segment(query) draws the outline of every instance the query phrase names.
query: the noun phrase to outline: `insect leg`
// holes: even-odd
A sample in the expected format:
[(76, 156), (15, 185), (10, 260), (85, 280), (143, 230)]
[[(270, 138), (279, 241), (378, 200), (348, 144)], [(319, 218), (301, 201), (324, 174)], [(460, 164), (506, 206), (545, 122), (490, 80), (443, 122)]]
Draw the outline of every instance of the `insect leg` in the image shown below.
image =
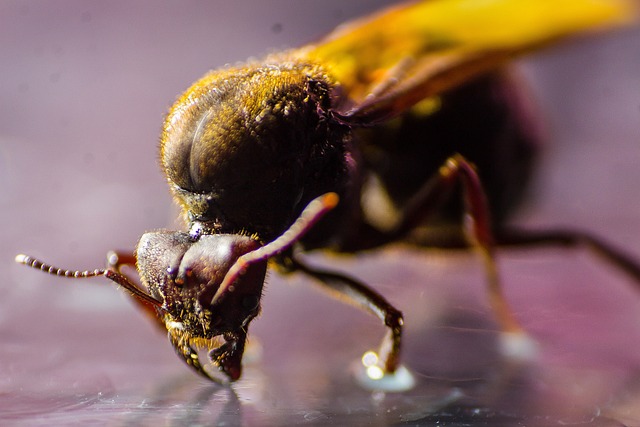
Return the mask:
[(334, 295), (338, 298), (350, 304), (373, 314), (383, 321), (388, 330), (383, 340), (377, 356), (381, 367), (385, 372), (392, 373), (398, 368), (401, 345), (403, 321), (402, 313), (394, 307), (381, 295), (364, 284), (354, 279), (336, 272), (315, 269), (308, 266), (296, 259), (291, 259), (291, 267), (293, 271), (300, 271), (316, 279), (323, 285), (323, 289)]
[(565, 229), (526, 230), (515, 228), (506, 228), (508, 229), (499, 230), (496, 236), (496, 240), (499, 245), (528, 246), (543, 246), (541, 245), (561, 246), (573, 248), (581, 246), (585, 247), (590, 250), (598, 257), (618, 268), (625, 273), (640, 287), (640, 265), (635, 259), (616, 247), (596, 236), (590, 234), (581, 230)]
[(337, 194), (333, 193), (326, 193), (311, 201), (296, 220), (283, 234), (273, 241), (255, 250), (240, 256), (232, 266), (226, 275), (212, 299), (211, 305), (217, 304), (220, 299), (247, 269), (250, 265), (258, 262), (262, 262), (287, 250), (312, 228), (315, 223), (319, 220), (328, 212), (336, 206), (339, 200)]
[(401, 219), (388, 236), (392, 240), (400, 239), (405, 236), (414, 228), (425, 220), (443, 201), (459, 182), (462, 186), (465, 206), (464, 227), (465, 235), (470, 244), (476, 248), (481, 256), (485, 266), (490, 303), (503, 331), (509, 333), (523, 333), (523, 330), (516, 320), (508, 306), (502, 290), (495, 259), (495, 244), (492, 232), (488, 205), (485, 193), (477, 173), (473, 165), (460, 155), (454, 155), (447, 160), (439, 170), (437, 175), (425, 184), (423, 188), (410, 202), (405, 210)]

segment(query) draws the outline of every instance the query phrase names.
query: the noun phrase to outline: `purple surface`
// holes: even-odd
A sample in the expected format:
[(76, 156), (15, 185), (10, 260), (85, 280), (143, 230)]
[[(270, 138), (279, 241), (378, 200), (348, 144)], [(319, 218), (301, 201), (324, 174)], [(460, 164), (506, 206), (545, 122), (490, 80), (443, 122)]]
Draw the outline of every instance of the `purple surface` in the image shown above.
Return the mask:
[[(156, 148), (162, 117), (177, 94), (210, 68), (312, 40), (347, 18), (358, 16), (357, 5), (336, 6), (326, 2), (198, 3), (66, 1), (51, 3), (6, 0), (0, 6), (0, 205), (2, 213), (0, 260), (4, 277), (0, 289), (0, 425), (125, 424), (271, 425), (368, 423), (382, 425), (413, 421), (428, 425), (440, 422), (555, 425), (560, 422), (589, 425), (640, 425), (640, 295), (627, 277), (582, 250), (502, 250), (499, 258), (509, 299), (518, 317), (540, 347), (540, 358), (515, 370), (496, 353), (496, 325), (487, 306), (481, 266), (473, 254), (395, 248), (346, 258), (313, 255), (310, 262), (332, 265), (370, 283), (404, 311), (407, 327), (405, 362), (418, 376), (418, 386), (410, 392), (384, 395), (363, 390), (350, 378), (350, 364), (377, 342), (384, 332), (376, 320), (321, 295), (300, 277), (269, 276), (263, 315), (253, 323), (255, 362), (248, 363), (243, 379), (230, 389), (214, 387), (193, 375), (175, 356), (165, 337), (114, 288), (102, 280), (72, 281), (50, 277), (14, 264), (15, 253), (24, 252), (62, 266), (81, 269), (101, 267), (107, 250), (132, 248), (145, 230), (176, 225), (175, 212), (157, 163)], [(513, 221), (536, 227), (567, 225), (593, 230), (640, 258), (640, 148), (640, 31), (632, 29), (576, 42), (528, 58), (520, 64), (547, 121), (549, 140), (529, 199)]]

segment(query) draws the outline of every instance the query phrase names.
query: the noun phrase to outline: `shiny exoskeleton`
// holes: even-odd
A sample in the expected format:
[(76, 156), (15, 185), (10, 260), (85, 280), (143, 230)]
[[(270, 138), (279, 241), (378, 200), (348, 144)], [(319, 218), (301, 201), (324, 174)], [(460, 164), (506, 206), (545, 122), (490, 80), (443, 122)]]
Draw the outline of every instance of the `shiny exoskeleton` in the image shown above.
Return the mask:
[[(357, 252), (401, 240), (417, 244), (454, 247), (474, 245), (485, 264), (490, 301), (503, 332), (522, 333), (502, 296), (494, 252), (495, 244), (585, 244), (640, 282), (640, 265), (623, 253), (589, 234), (570, 230), (524, 231), (504, 228), (502, 221), (523, 193), (541, 137), (529, 101), (504, 65), (510, 58), (579, 31), (614, 22), (626, 12), (623, 5), (584, 1), (580, 8), (557, 9), (552, 2), (530, 1), (516, 5), (509, 0), (445, 0), (407, 3), (340, 28), (316, 44), (267, 57), (263, 61), (212, 71), (188, 89), (168, 112), (161, 138), (161, 165), (187, 227), (185, 231), (153, 231), (142, 235), (134, 254), (110, 253), (107, 270), (79, 271), (59, 269), (22, 254), (15, 260), (52, 274), (69, 277), (104, 276), (128, 290), (139, 305), (150, 312), (167, 333), (177, 353), (195, 371), (215, 381), (222, 381), (199, 362), (198, 349), (208, 349), (211, 362), (231, 381), (239, 379), (249, 324), (259, 313), (264, 281), (270, 259), (282, 271), (309, 275), (342, 300), (376, 315), (388, 331), (374, 359), (378, 373), (392, 374), (399, 367), (403, 315), (376, 291), (341, 273), (310, 268), (296, 256), (298, 250), (328, 249), (340, 252)], [(122, 266), (136, 265), (141, 283), (123, 274)], [(472, 34), (458, 24), (472, 20), (483, 30)], [(512, 13), (522, 6), (533, 13)]]
[[(194, 85), (175, 105), (166, 119), (161, 146), (162, 164), (175, 197), (182, 207), (189, 232), (146, 233), (137, 248), (138, 269), (144, 286), (162, 303), (161, 314), (178, 353), (192, 366), (196, 360), (193, 346), (222, 334), (227, 348), (212, 350), (211, 359), (232, 379), (238, 378), (248, 323), (257, 315), (266, 266), (265, 261), (251, 266), (236, 285), (213, 302), (226, 273), (236, 259), (283, 234), (313, 200), (327, 193), (336, 193), (342, 202), (295, 242), (304, 249), (329, 248), (339, 251), (361, 251), (409, 236), (458, 183), (458, 178), (448, 182), (438, 176), (438, 168), (445, 164), (453, 175), (461, 173), (476, 184), (466, 184), (471, 212), (480, 232), (471, 231), (489, 251), (488, 228), (486, 208), (475, 172), (466, 159), (493, 164), (491, 200), (497, 208), (509, 203), (526, 177), (537, 134), (529, 132), (530, 120), (506, 94), (512, 95), (510, 80), (498, 73), (470, 83), (442, 99), (439, 110), (422, 117), (418, 112), (409, 112), (390, 125), (357, 134), (344, 117), (335, 117), (332, 106), (335, 84), (319, 65), (292, 62), (285, 64), (263, 64), (213, 72)], [(284, 270), (306, 272), (331, 288), (341, 290), (354, 304), (374, 310), (390, 329), (381, 352), (381, 363), (386, 371), (394, 371), (399, 361), (402, 315), (379, 295), (354, 280), (336, 273), (311, 270), (287, 251), (280, 251), (277, 260)], [(366, 192), (383, 192), (394, 204), (395, 224), (385, 230), (368, 220), (371, 208), (360, 202)], [(460, 135), (456, 119), (479, 123)], [(425, 195), (434, 178), (442, 193), (430, 191)], [(495, 152), (504, 157), (501, 162), (491, 157)], [(508, 180), (493, 177), (500, 174), (509, 174)], [(465, 133), (476, 135), (472, 145)], [(433, 138), (435, 144), (423, 144)], [(430, 200), (433, 194), (442, 200)]]

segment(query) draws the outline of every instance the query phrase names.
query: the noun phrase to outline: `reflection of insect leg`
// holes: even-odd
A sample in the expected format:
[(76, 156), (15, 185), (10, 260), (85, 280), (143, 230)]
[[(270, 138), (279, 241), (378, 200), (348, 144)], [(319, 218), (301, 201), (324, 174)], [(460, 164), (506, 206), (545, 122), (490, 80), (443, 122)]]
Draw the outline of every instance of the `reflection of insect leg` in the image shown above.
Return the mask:
[(507, 332), (521, 332), (522, 330), (510, 310), (502, 292), (495, 259), (495, 244), (491, 229), (491, 225), (486, 197), (479, 178), (473, 166), (463, 156), (455, 155), (448, 159), (440, 169), (435, 177), (428, 181), (407, 206), (400, 221), (388, 235), (390, 241), (400, 239), (421, 223), (438, 208), (459, 182), (462, 186), (465, 208), (465, 218), (464, 224), (466, 237), (473, 246), (477, 248), (482, 257), (486, 269), (488, 290), (491, 305), (503, 330)]
[(562, 246), (574, 248), (580, 246), (586, 247), (603, 260), (615, 266), (627, 274), (640, 286), (640, 264), (634, 259), (620, 250), (614, 247), (597, 237), (580, 230), (562, 229), (554, 229), (534, 231), (509, 228), (504, 230), (500, 230), (496, 238), (499, 245), (530, 246)]
[(396, 309), (379, 294), (365, 285), (349, 277), (338, 273), (310, 268), (296, 259), (292, 259), (292, 267), (294, 271), (301, 271), (318, 280), (324, 285), (324, 289), (350, 304), (372, 313), (381, 319), (388, 328), (388, 332), (383, 339), (378, 355), (381, 367), (387, 372), (393, 373), (398, 366), (401, 342), (403, 320), (401, 312)]

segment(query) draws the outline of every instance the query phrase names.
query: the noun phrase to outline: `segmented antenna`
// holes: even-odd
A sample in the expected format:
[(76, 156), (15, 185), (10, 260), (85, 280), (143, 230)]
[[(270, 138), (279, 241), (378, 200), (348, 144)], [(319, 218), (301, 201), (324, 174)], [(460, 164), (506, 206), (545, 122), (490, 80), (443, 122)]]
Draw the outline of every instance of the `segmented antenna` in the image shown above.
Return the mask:
[(24, 254), (20, 254), (15, 257), (16, 262), (55, 276), (74, 278), (86, 278), (102, 276), (118, 284), (131, 293), (135, 297), (156, 307), (162, 308), (162, 302), (157, 300), (140, 289), (125, 276), (115, 271), (108, 269), (99, 269), (83, 271), (70, 270), (56, 267)]
[(232, 284), (246, 271), (251, 264), (266, 260), (288, 249), (313, 227), (321, 218), (338, 204), (339, 198), (336, 193), (331, 192), (322, 195), (312, 200), (302, 212), (296, 220), (283, 234), (273, 241), (255, 250), (240, 256), (232, 266), (225, 276), (223, 281), (211, 301), (211, 305), (215, 304)]
[(90, 271), (78, 271), (59, 268), (49, 264), (47, 264), (35, 258), (22, 254), (20, 254), (15, 257), (16, 262), (39, 270), (52, 275), (73, 278), (79, 278), (103, 276), (106, 274), (106, 270), (102, 269), (97, 269)]

